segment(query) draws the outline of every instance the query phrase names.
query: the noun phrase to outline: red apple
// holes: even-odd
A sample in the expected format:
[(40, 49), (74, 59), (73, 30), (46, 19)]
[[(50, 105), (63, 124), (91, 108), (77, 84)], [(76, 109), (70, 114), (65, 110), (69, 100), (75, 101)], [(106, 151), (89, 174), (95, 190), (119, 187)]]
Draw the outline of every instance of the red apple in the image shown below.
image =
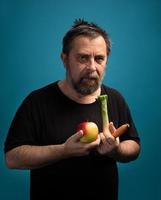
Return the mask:
[(81, 139), (79, 140), (83, 143), (89, 143), (95, 141), (97, 139), (99, 131), (98, 128), (99, 127), (95, 124), (97, 123), (91, 122), (90, 122), (86, 121), (88, 122), (83, 122), (78, 125), (78, 131), (81, 130), (83, 131), (83, 135)]

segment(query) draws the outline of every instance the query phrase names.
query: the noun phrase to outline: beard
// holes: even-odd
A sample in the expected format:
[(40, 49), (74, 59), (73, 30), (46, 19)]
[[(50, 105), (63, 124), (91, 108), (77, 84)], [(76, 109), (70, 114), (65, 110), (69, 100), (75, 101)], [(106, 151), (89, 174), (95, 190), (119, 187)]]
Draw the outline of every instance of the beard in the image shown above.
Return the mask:
[(82, 95), (88, 95), (94, 93), (99, 87), (101, 83), (101, 81), (98, 75), (91, 72), (89, 73), (85, 73), (87, 74), (82, 75), (78, 81), (75, 81), (75, 80), (71, 78), (71, 82), (73, 87), (76, 91), (77, 92)]

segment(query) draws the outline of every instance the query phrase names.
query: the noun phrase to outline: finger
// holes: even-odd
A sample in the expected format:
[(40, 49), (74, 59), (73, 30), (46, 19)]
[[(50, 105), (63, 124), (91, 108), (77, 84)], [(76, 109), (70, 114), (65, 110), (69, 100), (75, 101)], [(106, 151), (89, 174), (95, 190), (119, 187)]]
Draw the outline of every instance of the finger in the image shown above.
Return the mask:
[(102, 139), (103, 143), (105, 143), (105, 142), (109, 144), (113, 144), (111, 143), (115, 142), (115, 136), (114, 138), (112, 134), (116, 131), (116, 129), (113, 123), (114, 122), (110, 122), (108, 126), (109, 127), (105, 129), (105, 133), (103, 133), (105, 138)]
[(109, 128), (109, 124), (105, 126), (104, 125), (103, 133), (105, 137), (110, 137), (111, 135)]
[(99, 146), (101, 140), (99, 136), (95, 141), (91, 142), (92, 143), (85, 144), (85, 148), (90, 149), (95, 148)]
[(109, 129), (112, 135), (116, 130), (116, 129), (113, 123), (114, 122), (110, 122), (109, 127)]
[(107, 140), (106, 141), (109, 145), (113, 145), (115, 143), (115, 139), (114, 139), (110, 137), (105, 139)]
[(93, 141), (88, 143), (84, 143), (86, 147), (87, 146), (91, 146), (89, 145), (93, 146), (91, 145), (97, 145), (98, 143), (98, 146), (101, 140), (100, 135), (99, 133), (96, 139), (96, 140)]
[(79, 130), (79, 131), (75, 133), (75, 134), (71, 136), (75, 142), (81, 141), (80, 140), (83, 135), (83, 131), (81, 130)]
[(119, 146), (120, 141), (119, 137), (117, 137), (116, 140), (116, 141)]
[(101, 132), (100, 134), (100, 138), (103, 144), (104, 143), (106, 142), (106, 138), (104, 134), (104, 133)]

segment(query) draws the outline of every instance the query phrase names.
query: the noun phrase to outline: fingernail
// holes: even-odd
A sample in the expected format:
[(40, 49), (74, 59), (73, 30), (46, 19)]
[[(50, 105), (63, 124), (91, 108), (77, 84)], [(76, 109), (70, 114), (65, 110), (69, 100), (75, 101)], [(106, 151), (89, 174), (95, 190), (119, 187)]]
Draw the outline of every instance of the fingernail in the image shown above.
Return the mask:
[(79, 132), (82, 136), (84, 134), (83, 130), (79, 130)]

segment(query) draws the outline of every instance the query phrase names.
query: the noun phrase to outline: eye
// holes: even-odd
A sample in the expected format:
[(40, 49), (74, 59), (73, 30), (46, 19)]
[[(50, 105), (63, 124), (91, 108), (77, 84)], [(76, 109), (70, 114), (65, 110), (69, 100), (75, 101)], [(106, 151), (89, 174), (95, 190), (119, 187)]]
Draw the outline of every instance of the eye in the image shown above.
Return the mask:
[(97, 56), (96, 55), (95, 60), (97, 63), (102, 63), (104, 60), (105, 59), (104, 56)]
[(81, 63), (84, 63), (88, 61), (89, 56), (87, 55), (79, 55), (79, 57), (78, 58)]

